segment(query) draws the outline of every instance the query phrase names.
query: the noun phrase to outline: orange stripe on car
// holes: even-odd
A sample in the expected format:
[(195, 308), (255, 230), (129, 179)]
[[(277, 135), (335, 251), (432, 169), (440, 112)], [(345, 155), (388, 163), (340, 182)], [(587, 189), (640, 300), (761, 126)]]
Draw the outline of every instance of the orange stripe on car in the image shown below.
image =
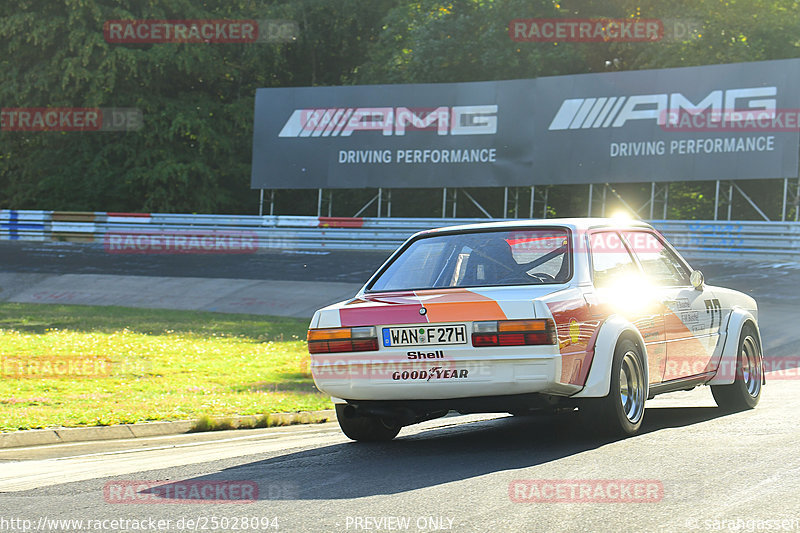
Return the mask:
[(428, 291), (417, 291), (416, 293), (427, 312), (427, 316), (430, 323), (469, 321), (494, 320), (502, 320), (507, 318), (498, 302), (490, 298), (465, 289), (459, 290), (450, 289), (446, 292)]

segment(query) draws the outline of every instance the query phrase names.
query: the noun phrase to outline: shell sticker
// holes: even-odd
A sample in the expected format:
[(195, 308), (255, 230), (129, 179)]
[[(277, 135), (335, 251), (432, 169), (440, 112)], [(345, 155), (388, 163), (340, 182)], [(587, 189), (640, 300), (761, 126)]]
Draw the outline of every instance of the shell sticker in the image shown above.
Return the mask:
[(580, 325), (575, 318), (571, 318), (569, 324), (569, 334), (570, 340), (572, 344), (577, 344), (580, 338)]

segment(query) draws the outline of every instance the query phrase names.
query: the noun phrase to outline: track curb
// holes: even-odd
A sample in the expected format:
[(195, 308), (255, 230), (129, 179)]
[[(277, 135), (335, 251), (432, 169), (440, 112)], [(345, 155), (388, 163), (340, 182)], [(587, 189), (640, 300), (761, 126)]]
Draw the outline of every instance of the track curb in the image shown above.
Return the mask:
[(68, 443), (128, 439), (182, 434), (186, 433), (236, 429), (247, 429), (304, 424), (320, 423), (335, 419), (335, 410), (306, 411), (291, 413), (272, 413), (265, 415), (256, 415), (204, 418), (192, 421), (151, 422), (110, 426), (100, 426), (73, 428), (64, 427), (15, 431), (0, 434), (0, 449)]

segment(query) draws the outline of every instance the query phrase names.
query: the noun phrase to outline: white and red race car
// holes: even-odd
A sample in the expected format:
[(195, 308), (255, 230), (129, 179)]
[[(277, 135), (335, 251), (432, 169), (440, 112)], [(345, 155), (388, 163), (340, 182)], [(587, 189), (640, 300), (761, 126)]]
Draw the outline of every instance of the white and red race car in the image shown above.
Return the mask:
[(751, 297), (732, 290), (705, 285), (701, 271), (693, 270), (665, 239), (647, 223), (592, 218), (502, 222), (443, 228), (421, 232), (408, 239), (376, 272), (354, 298), (321, 309), (313, 316), (308, 334), (312, 374), (318, 389), (333, 397), (340, 426), (348, 438), (365, 441), (393, 439), (403, 426), (442, 416), (453, 410), (463, 413), (504, 412), (523, 415), (539, 409), (578, 411), (590, 422), (618, 434), (633, 435), (641, 428), (646, 400), (658, 394), (709, 385), (720, 408), (743, 409), (756, 407), (764, 378), (756, 302)]

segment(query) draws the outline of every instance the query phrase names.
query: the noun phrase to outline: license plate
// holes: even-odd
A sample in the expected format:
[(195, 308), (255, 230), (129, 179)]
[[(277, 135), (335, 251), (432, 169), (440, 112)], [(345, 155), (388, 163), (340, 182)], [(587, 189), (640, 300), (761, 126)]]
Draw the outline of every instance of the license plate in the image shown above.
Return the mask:
[(436, 326), (397, 327), (389, 328), (383, 328), (383, 343), (384, 347), (423, 345), (442, 345), (467, 344), (466, 326), (462, 324), (457, 325)]

